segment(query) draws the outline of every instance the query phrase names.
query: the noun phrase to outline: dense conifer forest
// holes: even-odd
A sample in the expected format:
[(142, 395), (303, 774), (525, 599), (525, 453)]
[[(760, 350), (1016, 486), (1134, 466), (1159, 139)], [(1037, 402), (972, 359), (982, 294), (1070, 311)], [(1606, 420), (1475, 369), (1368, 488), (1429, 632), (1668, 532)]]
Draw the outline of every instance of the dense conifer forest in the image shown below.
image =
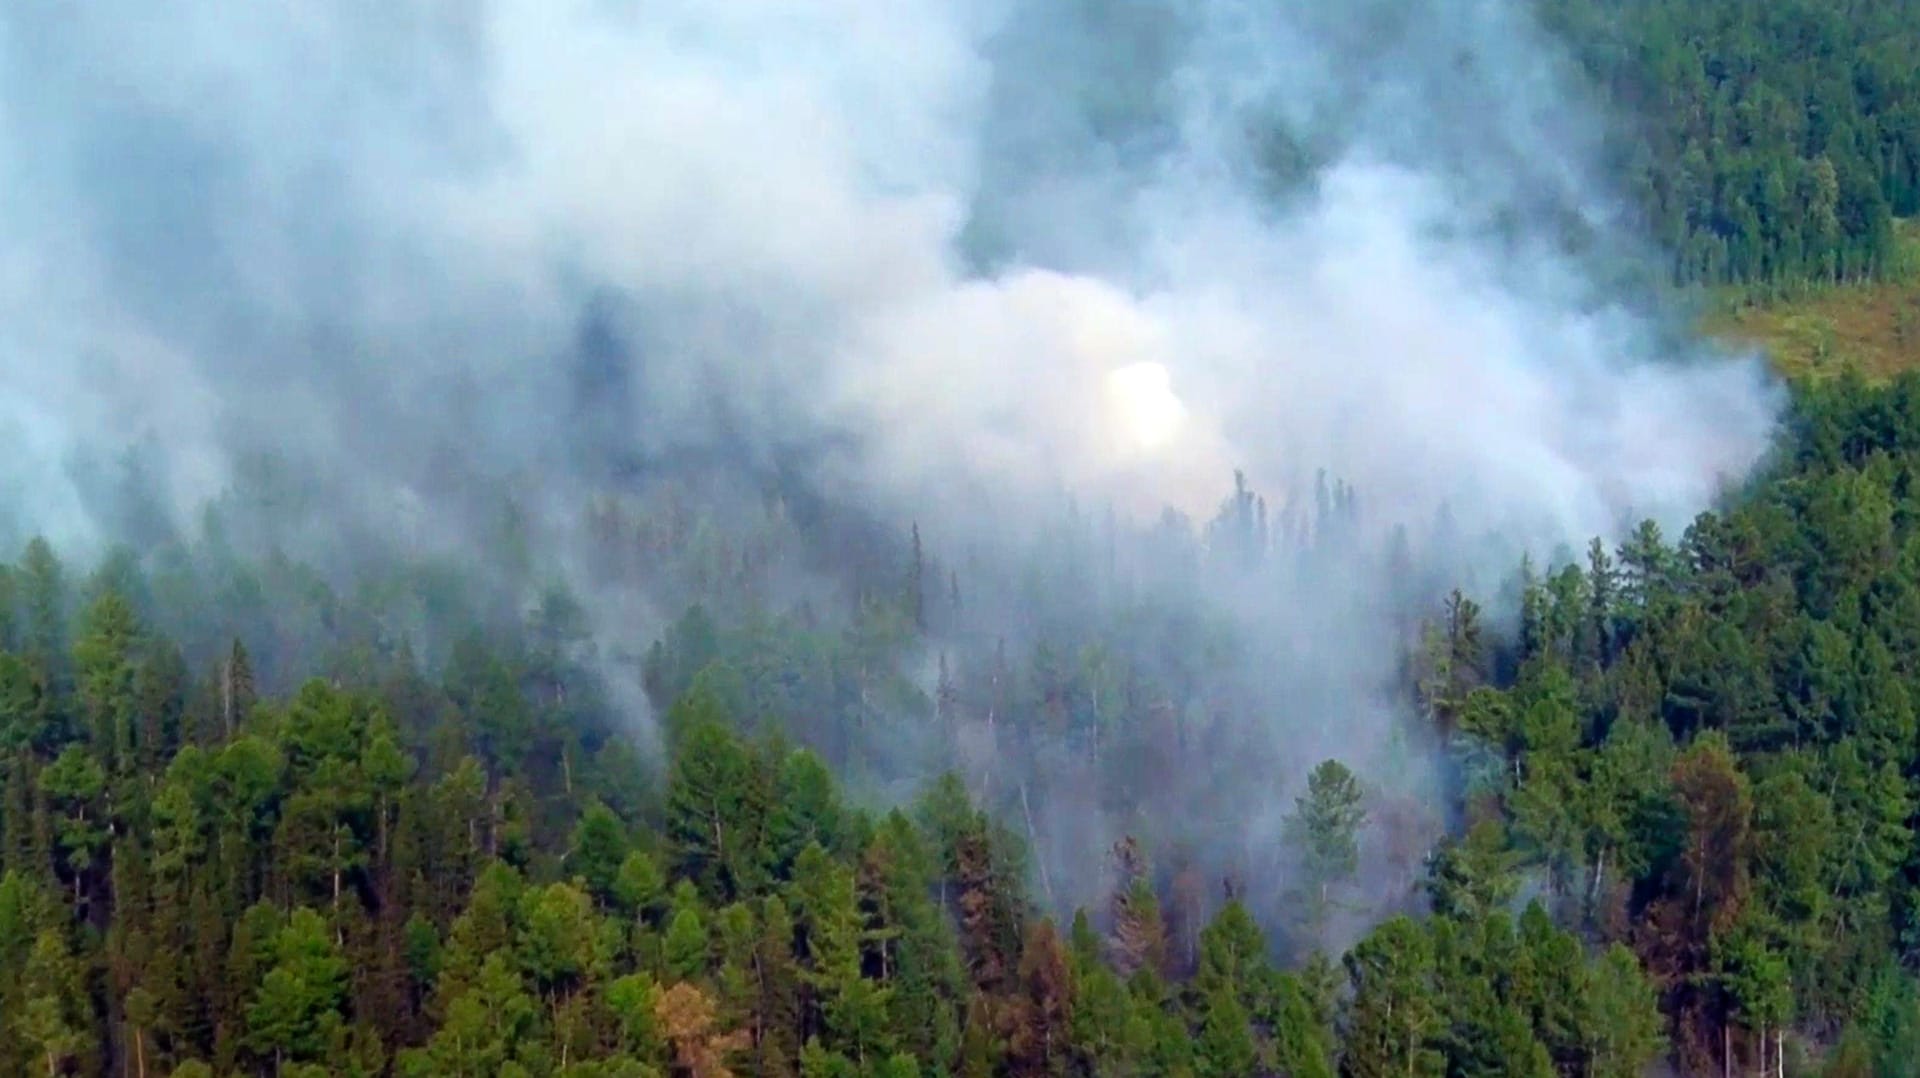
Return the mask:
[[(889, 670), (917, 644), (907, 588), (840, 628), (719, 620), (695, 607), (640, 661), (665, 722), (666, 763), (650, 764), (596, 694), (571, 601), (551, 591), (510, 631), (469, 632), (457, 583), (422, 570), (340, 595), (288, 560), (241, 561), (210, 543), (118, 553), (83, 575), (37, 542), (1, 578), (0, 726), (7, 778), (0, 813), (0, 1050), (7, 1073), (277, 1074), (1633, 1074), (1671, 1052), (1683, 1069), (1897, 1075), (1920, 1051), (1920, 873), (1913, 827), (1920, 741), (1910, 687), (1920, 662), (1920, 377), (1876, 388), (1845, 379), (1800, 394), (1781, 456), (1738, 502), (1669, 538), (1652, 528), (1525, 581), (1517, 633), (1483, 630), (1477, 603), (1457, 594), (1434, 611), (1407, 689), (1455, 764), (1461, 826), (1426, 859), (1408, 896), (1355, 895), (1356, 835), (1378, 807), (1366, 775), (1323, 762), (1290, 813), (1304, 875), (1289, 903), (1310, 923), (1317, 902), (1369, 901), (1383, 918), (1341, 954), (1322, 949), (1312, 924), (1261, 925), (1232, 881), (1183, 880), (1141, 843), (1116, 844), (1109, 901), (1058, 916), (1037, 896), (1020, 835), (948, 777), (893, 808), (850, 796), (793, 732), (826, 746), (865, 695), (916, 692)], [(1007, 657), (1002, 724), (1068, 739), (1092, 723), (1097, 671), (1038, 652)], [(439, 619), (445, 654), (417, 658), (391, 629), (410, 618)], [(1121, 753), (1151, 716), (1120, 715), (1109, 751)]]
[[(917, 648), (911, 589), (897, 587), (843, 626), (720, 620), (695, 607), (639, 662), (664, 719), (666, 763), (651, 765), (596, 694), (574, 605), (550, 591), (511, 629), (480, 632), (456, 579), (414, 570), (342, 595), (283, 557), (251, 563), (211, 542), (118, 552), (84, 575), (35, 542), (1, 578), (0, 724), (7, 780), (0, 810), (0, 1051), (9, 1074), (1633, 1074), (1670, 1053), (1685, 1072), (1900, 1074), (1920, 1052), (1920, 866), (1912, 854), (1920, 740), (1909, 686), (1920, 663), (1920, 377), (1876, 388), (1845, 379), (1801, 392), (1780, 456), (1736, 503), (1669, 538), (1652, 528), (1547, 572), (1522, 568), (1521, 621), (1509, 638), (1458, 593), (1432, 613), (1407, 689), (1455, 765), (1461, 825), (1424, 860), (1410, 895), (1358, 895), (1356, 836), (1379, 806), (1366, 775), (1322, 762), (1290, 814), (1303, 874), (1288, 901), (1307, 924), (1261, 925), (1233, 881), (1186, 880), (1141, 843), (1116, 843), (1109, 900), (1058, 914), (1037, 895), (1020, 834), (947, 777), (893, 808), (849, 796), (793, 731), (823, 745), (877, 693), (912, 695), (896, 664)], [(1000, 722), (1033, 738), (1072, 738), (1093, 721), (1098, 671), (1039, 651), (1008, 657)], [(1315, 908), (1363, 900), (1381, 919), (1340, 954), (1319, 946)], [(445, 654), (417, 658), (393, 626), (429, 622)], [(1145, 714), (1112, 717), (1115, 753), (1152, 724)], [(980, 701), (955, 700), (922, 700), (921, 722)]]
[(1675, 283), (1736, 284), (1827, 282), (1868, 278), (1894, 268), (1893, 221), (1920, 208), (1920, 12), (1901, 0), (1791, 0), (1763, 5), (1737, 0), (1636, 0), (1618, 5), (1582, 0), (1540, 0), (1544, 18), (1570, 46), (1608, 109), (1618, 117), (1613, 155), (1648, 229), (1670, 257)]
[[(1153, 785), (1226, 767), (1257, 698), (1210, 690), (1216, 642), (1183, 610), (1130, 609), (1126, 621), (956, 638), (965, 604), (1022, 593), (908, 525), (897, 544), (775, 500), (743, 527), (671, 495), (593, 504), (594, 575), (660, 577), (657, 640), (596, 639), (584, 598), (542, 578), (510, 512), (480, 566), (369, 556), (349, 570), (307, 563), (267, 479), (211, 508), (190, 536), (149, 521), (104, 555), (29, 542), (0, 573), (0, 1073), (107, 1076), (963, 1076), (1116, 1075), (1425, 1078), (1758, 1074), (1890, 1078), (1920, 1067), (1920, 374), (1876, 384), (1845, 376), (1796, 385), (1776, 453), (1744, 487), (1676, 535), (1645, 523), (1625, 541), (1514, 566), (1504, 589), (1420, 588), (1395, 689), (1405, 718), (1389, 757), (1442, 762), (1431, 791), (1314, 752), (1284, 812), (1284, 870), (1218, 874), (1157, 820)], [(1614, 158), (1676, 284), (1784, 287), (1896, 273), (1895, 220), (1920, 210), (1920, 9), (1902, 1), (1542, 0), (1540, 7), (1616, 118)], [(1311, 556), (1365, 500), (1336, 481), (1298, 527), (1274, 528), (1244, 487), (1180, 548), (1199, 561)], [(1098, 888), (1049, 875), (1047, 771), (1091, 777), (1105, 808), (1140, 824), (1079, 858), (1098, 865)], [(786, 588), (793, 559), (827, 546), (857, 570), (824, 591)], [(1074, 546), (1057, 578), (1075, 582), (1098, 551)], [(996, 746), (984, 761), (961, 744), (984, 727)]]

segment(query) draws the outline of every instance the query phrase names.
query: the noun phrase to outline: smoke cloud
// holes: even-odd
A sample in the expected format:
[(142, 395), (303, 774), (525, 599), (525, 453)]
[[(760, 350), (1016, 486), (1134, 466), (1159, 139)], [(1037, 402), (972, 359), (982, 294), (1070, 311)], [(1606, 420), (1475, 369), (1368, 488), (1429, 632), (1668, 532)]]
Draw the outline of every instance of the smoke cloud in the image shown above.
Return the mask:
[[(1236, 865), (1268, 862), (1297, 777), (1322, 755), (1377, 755), (1400, 708), (1389, 695), (1401, 644), (1391, 532), (1453, 577), (1490, 585), (1515, 563), (1652, 516), (1675, 531), (1764, 452), (1779, 400), (1760, 363), (1690, 343), (1643, 278), (1630, 215), (1607, 186), (1600, 122), (1517, 1), (1349, 4), (1055, 0), (432, 0), (264, 5), (24, 2), (0, 12), (0, 465), (11, 531), (87, 542), (184, 528), (222, 491), (280, 483), (285, 544), (338, 564), (369, 548), (468, 552), (490, 535), (498, 490), (509, 487), (607, 629), (678, 613), (662, 588), (606, 589), (578, 556), (581, 508), (598, 493), (677, 474), (725, 503), (724, 475), (769, 475), (890, 529), (916, 518), (935, 548), (1054, 576), (1050, 600), (1011, 585), (970, 605), (952, 637), (1042, 637), (1092, 605), (1180, 594), (1238, 631), (1232, 678), (1172, 703), (1199, 716), (1235, 713), (1227, 755), (1205, 775), (1139, 777)], [(1097, 878), (1086, 851), (1137, 822), (1111, 808), (1110, 776), (975, 732), (953, 749), (977, 771), (1052, 777), (1043, 790), (1014, 781), (1058, 877)], [(1322, 468), (1355, 492), (1342, 548), (1228, 579), (1183, 564), (1224, 550), (1221, 530), (1182, 545), (1155, 527), (1167, 507), (1204, 521), (1232, 494), (1235, 469), (1276, 509), (1243, 504), (1228, 520), (1254, 549), (1310, 528)], [(1068, 603), (1070, 557), (1106, 541), (1121, 548), (1093, 595)], [(1103, 540), (1056, 536), (1065, 499), (1115, 514)]]

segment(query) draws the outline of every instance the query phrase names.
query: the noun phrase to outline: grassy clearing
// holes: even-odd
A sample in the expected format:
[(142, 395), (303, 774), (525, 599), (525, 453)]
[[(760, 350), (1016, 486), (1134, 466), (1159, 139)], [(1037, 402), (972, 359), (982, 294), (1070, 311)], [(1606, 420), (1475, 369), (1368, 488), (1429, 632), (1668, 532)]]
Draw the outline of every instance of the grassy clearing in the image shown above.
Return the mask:
[(1818, 288), (1779, 298), (1728, 297), (1705, 320), (1705, 329), (1714, 336), (1763, 348), (1782, 371), (1792, 377), (1824, 377), (1851, 368), (1874, 380), (1920, 366), (1920, 221), (1899, 221), (1900, 265), (1885, 281)]

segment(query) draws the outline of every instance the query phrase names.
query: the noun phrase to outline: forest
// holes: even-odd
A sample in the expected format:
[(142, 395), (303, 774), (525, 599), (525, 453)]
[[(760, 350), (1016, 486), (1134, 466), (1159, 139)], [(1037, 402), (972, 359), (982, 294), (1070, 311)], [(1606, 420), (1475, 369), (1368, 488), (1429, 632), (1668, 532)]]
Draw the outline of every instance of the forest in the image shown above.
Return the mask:
[[(1263, 924), (1244, 882), (1195, 880), (1150, 845), (1123, 839), (1106, 852), (1113, 886), (1102, 901), (1059, 912), (1037, 895), (1023, 833), (949, 775), (891, 806), (848, 794), (829, 769), (865, 699), (915, 693), (894, 664), (917, 648), (915, 550), (854, 620), (755, 622), (688, 610), (638, 662), (664, 719), (665, 764), (643, 757), (598, 691), (575, 602), (550, 589), (511, 627), (478, 616), (456, 578), (410, 569), (343, 594), (285, 557), (253, 561), (212, 540), (115, 553), (84, 574), (37, 541), (0, 578), (0, 724), (7, 778), (0, 814), (0, 1051), (9, 1074), (756, 1074), (1633, 1075), (1669, 1054), (1682, 1070), (1897, 1075), (1920, 1055), (1920, 865), (1913, 860), (1920, 726), (1908, 687), (1920, 658), (1920, 376), (1881, 386), (1840, 378), (1801, 391), (1779, 457), (1736, 502), (1670, 538), (1647, 525), (1621, 546), (1517, 577), (1521, 620), (1507, 635), (1458, 591), (1435, 607), (1406, 680), (1426, 736), (1450, 758), (1460, 825), (1419, 864), (1411, 895), (1366, 894), (1357, 874), (1370, 817), (1387, 811), (1369, 777), (1330, 760), (1314, 767), (1285, 828), (1297, 858), (1287, 922)], [(1097, 671), (1039, 647), (1000, 660), (1005, 697), (990, 704), (949, 671), (913, 722), (991, 705), (1005, 726), (1090, 749), (1088, 725), (1110, 721), (1113, 754), (1142, 739), (1176, 768), (1205, 766), (1205, 738), (1156, 739), (1154, 709), (1096, 719)], [(1332, 909), (1360, 903), (1378, 916), (1344, 951), (1322, 945)], [(445, 653), (417, 657), (398, 626), (425, 619)]]
[[(158, 1078), (506, 1075), (526, 1078), (1036, 1076), (1633, 1078), (1648, 1073), (1893, 1078), (1920, 1064), (1920, 373), (1877, 383), (1846, 375), (1795, 383), (1774, 454), (1741, 488), (1673, 533), (1653, 523), (1536, 561), (1515, 554), (1492, 583), (1449, 560), (1466, 542), (1360, 548), (1369, 495), (1327, 475), (1273, 507), (1240, 478), (1211, 521), (1169, 518), (1142, 537), (1071, 504), (1014, 560), (856, 514), (788, 485), (710, 497), (697, 470), (639, 477), (581, 507), (589, 595), (550, 571), (562, 559), (506, 491), (472, 559), (428, 558), (365, 537), (331, 549), (298, 480), (259, 460), (189, 529), (157, 511), (130, 459), (117, 542), (102, 550), (26, 542), (0, 575), (0, 1073)], [(1606, 114), (1611, 163), (1674, 284), (1767, 292), (1902, 274), (1895, 229), (1920, 208), (1920, 10), (1903, 1), (1537, 0)], [(1276, 586), (1279, 624), (1215, 617), (1221, 595)], [(603, 601), (645, 581), (641, 640), (604, 632)], [(1393, 624), (1379, 672), (1355, 658), (1346, 632)], [(1351, 623), (1323, 614), (1337, 598), (1370, 611)], [(1380, 700), (1343, 698), (1378, 673)]]
[[(285, 557), (253, 561), (210, 541), (117, 553), (82, 573), (37, 541), (0, 578), (0, 728), (7, 779), (0, 809), (0, 1055), (9, 1074), (757, 1074), (1632, 1075), (1669, 1055), (1684, 1072), (1900, 1074), (1920, 1055), (1920, 864), (1913, 859), (1920, 725), (1909, 689), (1920, 653), (1920, 376), (1880, 386), (1840, 378), (1801, 390), (1779, 456), (1737, 501), (1668, 538), (1652, 527), (1549, 570), (1519, 566), (1520, 621), (1506, 634), (1458, 591), (1433, 609), (1405, 683), (1429, 742), (1446, 746), (1459, 820), (1401, 896), (1366, 894), (1356, 871), (1381, 801), (1369, 775), (1319, 762), (1287, 815), (1298, 866), (1280, 924), (1250, 913), (1273, 899), (1233, 879), (1198, 881), (1150, 844), (1123, 839), (1106, 852), (1113, 886), (1101, 901), (1060, 912), (1037, 894), (1024, 833), (949, 775), (890, 805), (845, 789), (830, 769), (865, 698), (916, 692), (889, 665), (918, 647), (911, 549), (859, 619), (753, 623), (690, 609), (639, 662), (664, 720), (665, 762), (649, 762), (598, 693), (575, 603), (550, 589), (513, 626), (484, 625), (455, 580), (421, 569), (340, 593)], [(1003, 656), (1005, 697), (990, 705), (954, 670), (905, 722), (994, 705), (1003, 725), (1089, 750), (1098, 671), (1038, 648)], [(1175, 768), (1205, 766), (1204, 737), (1156, 741), (1152, 704), (1111, 718), (1112, 754), (1143, 738)], [(1359, 903), (1378, 915), (1343, 951), (1323, 945), (1331, 909)], [(394, 627), (425, 618), (450, 645), (420, 657)]]
[(1799, 285), (1871, 278), (1894, 269), (1893, 222), (1920, 207), (1920, 12), (1902, 0), (1795, 0), (1761, 5), (1738, 0), (1637, 0), (1616, 4), (1582, 0), (1538, 0), (1543, 19), (1571, 48), (1603, 107), (1615, 117), (1612, 161), (1650, 236), (1670, 258), (1670, 277), (1676, 284)]

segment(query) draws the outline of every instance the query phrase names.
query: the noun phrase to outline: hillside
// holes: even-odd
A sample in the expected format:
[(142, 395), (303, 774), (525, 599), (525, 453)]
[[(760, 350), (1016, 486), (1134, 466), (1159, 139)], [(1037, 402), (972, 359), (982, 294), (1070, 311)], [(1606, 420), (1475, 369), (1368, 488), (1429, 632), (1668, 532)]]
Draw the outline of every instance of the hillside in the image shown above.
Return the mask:
[[(880, 597), (849, 623), (687, 612), (644, 659), (670, 747), (664, 769), (639, 759), (602, 698), (570, 598), (550, 592), (518, 623), (475, 633), (439, 573), (392, 565), (383, 585), (336, 592), (280, 556), (254, 562), (205, 540), (125, 551), (83, 576), (38, 542), (0, 576), (0, 1069), (17, 1074), (714, 1076), (1523, 1074), (1628, 1077), (1669, 1051), (1684, 1073), (1899, 1074), (1920, 1041), (1920, 866), (1915, 863), (1920, 734), (1910, 687), (1920, 651), (1920, 375), (1877, 387), (1834, 382), (1802, 388), (1779, 462), (1742, 499), (1669, 539), (1651, 527), (1544, 576), (1520, 566), (1520, 623), (1511, 639), (1488, 630), (1474, 601), (1457, 593), (1433, 614), (1404, 686), (1415, 738), (1447, 744), (1461, 834), (1413, 861), (1412, 896), (1361, 873), (1396, 830), (1378, 775), (1323, 762), (1286, 814), (1292, 873), (1282, 894), (1194, 876), (1175, 848), (1123, 841), (1106, 851), (1112, 891), (1077, 911), (1056, 912), (1016, 811), (985, 811), (956, 778), (935, 778), (892, 809), (841, 784), (864, 724), (964, 739), (983, 722), (1032, 753), (1160, 759), (1162, 771), (1207, 774), (1226, 765), (1203, 728), (1166, 730), (1157, 675), (1141, 668), (1114, 683), (1100, 649), (1002, 648), (943, 674), (919, 709), (901, 675), (924, 655), (915, 590)], [(456, 641), (427, 667), (393, 628), (425, 608), (432, 638)], [(1353, 909), (1375, 921), (1348, 945), (1328, 930)], [(1202, 554), (1239, 564), (1231, 542)]]
[[(1033, 2), (985, 48), (973, 4), (876, 5), (850, 28), (816, 10), (793, 20), (478, 5), (490, 18), (303, 12), (228, 35), (223, 12), (127, 28), (94, 4), (0, 20), (1, 85), (36, 107), (1, 111), (0, 306), (0, 724), (0, 1076), (193, 1078), (1645, 1078), (1646, 1074), (1911, 1078), (1920, 1059), (1920, 0), (1543, 0), (1500, 5)], [(1622, 288), (1711, 299), (1708, 332), (1765, 348), (1793, 379), (1783, 395), (1746, 363), (1614, 364), (1620, 342), (1670, 341)], [(1273, 219), (1250, 149), (1293, 121), (1301, 169), (1325, 148), (1392, 149)], [(1006, 266), (962, 271), (952, 241), (972, 185), (1005, 189)], [(1159, 75), (1140, 76), (1182, 10), (1201, 13)], [(1290, 33), (1258, 37), (1227, 14), (1287, 10)], [(1570, 48), (1555, 67), (1528, 9)], [(928, 197), (873, 199), (934, 172)], [(1005, 160), (961, 161), (1006, 134)]]
[(1671, 258), (1671, 277), (1677, 284), (1746, 285), (1755, 282), (1829, 282), (1881, 276), (1892, 262), (1892, 218), (1914, 214), (1920, 190), (1920, 23), (1908, 0), (1787, 0), (1762, 5), (1738, 0), (1534, 0), (1545, 21), (1568, 44), (1597, 96), (1619, 123), (1612, 139), (1614, 164), (1651, 234)]

